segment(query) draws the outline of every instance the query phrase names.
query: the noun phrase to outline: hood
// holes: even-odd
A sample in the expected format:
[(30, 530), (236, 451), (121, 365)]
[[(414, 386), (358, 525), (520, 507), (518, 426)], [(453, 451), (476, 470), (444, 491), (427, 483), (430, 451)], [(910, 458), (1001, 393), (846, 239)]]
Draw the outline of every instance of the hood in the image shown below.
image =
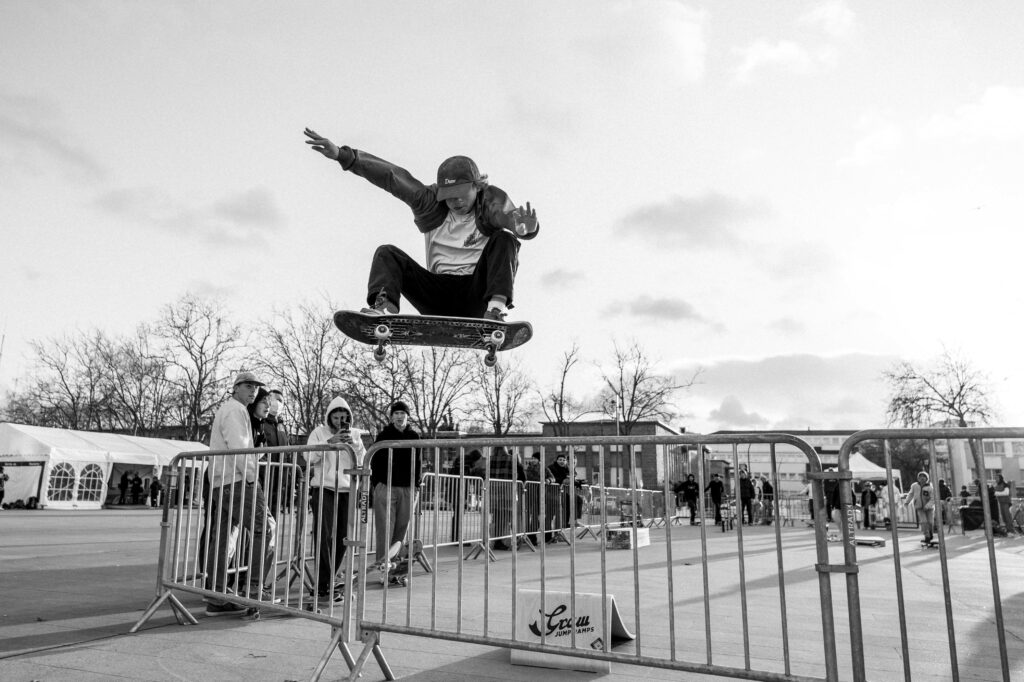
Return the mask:
[(346, 400), (342, 397), (338, 396), (331, 401), (324, 415), (324, 424), (330, 427), (329, 419), (329, 415), (335, 410), (340, 408), (346, 411), (352, 417), (353, 415), (350, 407)]

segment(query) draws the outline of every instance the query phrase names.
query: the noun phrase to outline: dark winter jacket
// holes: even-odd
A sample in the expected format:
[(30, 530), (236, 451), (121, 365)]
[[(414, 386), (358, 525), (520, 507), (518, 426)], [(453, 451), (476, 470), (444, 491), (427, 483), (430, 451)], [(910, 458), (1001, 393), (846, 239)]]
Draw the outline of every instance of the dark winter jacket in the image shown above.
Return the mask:
[[(421, 464), (418, 448), (394, 448), (392, 452), (393, 471), (391, 477), (391, 487), (419, 487), (421, 480)], [(370, 463), (371, 473), (371, 484), (388, 483), (388, 450), (381, 450), (372, 456)], [(405, 430), (399, 431), (393, 424), (389, 423), (379, 433), (374, 442), (401, 440), (418, 440), (421, 436), (410, 426), (406, 426)]]
[(694, 481), (688, 480), (682, 483), (682, 492), (684, 500), (695, 501), (699, 498), (700, 491), (699, 484)]
[[(436, 185), (425, 185), (406, 170), (366, 152), (344, 146), (339, 148), (338, 161), (343, 169), (360, 176), (406, 203), (413, 211), (414, 221), (421, 233), (427, 233), (439, 227), (445, 220), (449, 212), (447, 204), (436, 199)], [(477, 227), (482, 234), (488, 237), (503, 229), (507, 229), (519, 239), (533, 239), (540, 229), (526, 235), (518, 235), (515, 230), (515, 220), (512, 213), (515, 206), (504, 191), (489, 184), (479, 194), (474, 208)]]

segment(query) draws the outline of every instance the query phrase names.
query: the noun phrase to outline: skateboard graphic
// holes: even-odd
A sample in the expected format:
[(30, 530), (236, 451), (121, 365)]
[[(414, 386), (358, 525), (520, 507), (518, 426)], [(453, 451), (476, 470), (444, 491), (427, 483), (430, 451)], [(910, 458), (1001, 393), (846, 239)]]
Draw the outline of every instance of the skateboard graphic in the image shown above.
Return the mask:
[(381, 362), (385, 359), (388, 345), (414, 345), (469, 348), (486, 351), (484, 362), (489, 368), (496, 363), (496, 352), (510, 350), (522, 345), (532, 338), (532, 326), (527, 322), (504, 322), (472, 318), (396, 314), (392, 315), (370, 315), (354, 311), (339, 310), (334, 315), (334, 322), (340, 331), (356, 341), (375, 346), (374, 359)]

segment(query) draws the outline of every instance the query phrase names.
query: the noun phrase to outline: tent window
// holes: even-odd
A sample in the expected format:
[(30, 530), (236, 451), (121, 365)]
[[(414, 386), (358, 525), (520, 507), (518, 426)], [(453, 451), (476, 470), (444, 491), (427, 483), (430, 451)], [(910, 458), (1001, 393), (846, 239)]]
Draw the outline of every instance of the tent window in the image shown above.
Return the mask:
[(78, 491), (78, 500), (85, 502), (96, 502), (102, 500), (103, 482), (103, 470), (98, 464), (89, 464), (84, 467), (80, 477)]
[(67, 463), (60, 463), (52, 469), (50, 476), (48, 496), (51, 502), (58, 502), (69, 501), (74, 500), (75, 472), (72, 466)]

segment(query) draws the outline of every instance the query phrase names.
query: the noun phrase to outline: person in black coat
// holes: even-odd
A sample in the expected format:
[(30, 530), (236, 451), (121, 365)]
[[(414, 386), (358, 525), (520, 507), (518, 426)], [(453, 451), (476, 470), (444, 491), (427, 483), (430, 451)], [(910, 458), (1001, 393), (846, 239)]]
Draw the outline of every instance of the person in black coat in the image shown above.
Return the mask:
[(700, 489), (698, 483), (696, 482), (693, 474), (688, 474), (686, 481), (682, 482), (681, 493), (689, 511), (690, 525), (696, 525), (698, 503), (700, 494)]
[[(404, 542), (422, 475), (419, 449), (410, 447), (398, 447), (391, 449), (379, 450), (370, 458), (371, 482), (375, 528), (376, 562), (382, 564), (395, 555)], [(390, 421), (380, 432), (374, 442), (409, 440), (417, 440), (421, 437), (409, 424), (409, 407), (399, 399), (391, 405), (389, 411)]]

